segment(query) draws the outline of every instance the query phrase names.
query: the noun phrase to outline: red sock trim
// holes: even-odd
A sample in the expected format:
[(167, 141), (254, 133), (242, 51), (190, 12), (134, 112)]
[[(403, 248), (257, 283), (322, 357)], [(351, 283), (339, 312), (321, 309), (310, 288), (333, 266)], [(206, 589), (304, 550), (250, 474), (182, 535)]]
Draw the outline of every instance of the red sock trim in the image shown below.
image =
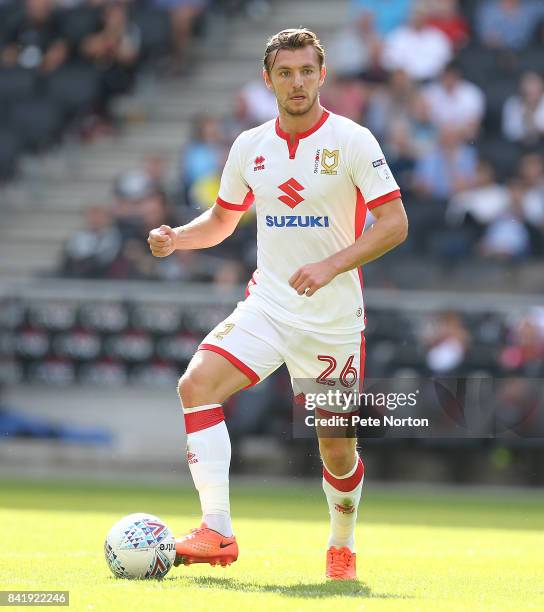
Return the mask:
[(336, 489), (342, 492), (349, 492), (355, 489), (360, 483), (364, 475), (364, 464), (359, 456), (357, 468), (354, 473), (349, 477), (343, 479), (335, 477), (327, 471), (325, 467), (323, 469), (323, 477), (328, 483)]
[(224, 417), (223, 408), (220, 406), (213, 408), (191, 413), (184, 414), (186, 433), (189, 434), (211, 427), (225, 420)]

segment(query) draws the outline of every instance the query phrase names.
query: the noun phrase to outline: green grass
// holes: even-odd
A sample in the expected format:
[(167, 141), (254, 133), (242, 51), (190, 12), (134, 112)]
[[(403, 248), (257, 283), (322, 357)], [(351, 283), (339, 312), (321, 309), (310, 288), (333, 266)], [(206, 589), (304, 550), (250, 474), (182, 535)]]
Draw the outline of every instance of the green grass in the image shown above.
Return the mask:
[(327, 583), (324, 579), (324, 552), (328, 528), (325, 503), (318, 485), (281, 489), (274, 487), (233, 487), (232, 506), (241, 554), (239, 561), (228, 569), (199, 566), (173, 568), (163, 581), (128, 581), (112, 578), (101, 553), (104, 538), (111, 525), (124, 514), (142, 511), (160, 515), (177, 535), (196, 525), (199, 510), (193, 490), (153, 487), (0, 482), (0, 519), (3, 529), (0, 553), (0, 589), (69, 589), (72, 610), (161, 610), (229, 610), (433, 610), (544, 610), (544, 497), (457, 494), (410, 494), (367, 491), (362, 501), (357, 531), (359, 583)]

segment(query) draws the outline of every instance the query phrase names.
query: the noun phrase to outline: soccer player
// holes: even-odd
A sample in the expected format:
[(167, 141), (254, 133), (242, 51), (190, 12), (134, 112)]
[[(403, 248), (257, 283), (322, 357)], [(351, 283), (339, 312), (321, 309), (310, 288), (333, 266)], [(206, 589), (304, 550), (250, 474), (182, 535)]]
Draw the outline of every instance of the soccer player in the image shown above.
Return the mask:
[[(221, 179), (218, 197), (213, 207), (183, 227), (162, 226), (151, 231), (148, 240), (153, 255), (164, 258), (177, 249), (200, 249), (215, 246), (233, 233), (244, 212), (255, 202), (257, 219), (257, 269), (248, 284), (245, 300), (203, 340), (179, 382), (178, 388), (186, 426), (188, 464), (199, 495), (203, 514), (201, 526), (176, 542), (177, 564), (204, 563), (227, 565), (238, 559), (238, 548), (231, 524), (229, 498), (230, 441), (221, 406), (231, 394), (260, 382), (285, 362), (295, 385), (297, 379), (321, 382), (325, 388), (349, 388), (363, 379), (365, 323), (360, 266), (374, 260), (404, 241), (407, 234), (407, 220), (398, 188), (375, 138), (367, 129), (346, 118), (327, 111), (320, 105), (319, 91), (325, 79), (324, 51), (315, 34), (307, 29), (286, 29), (268, 40), (264, 58), (263, 77), (267, 87), (276, 94), (279, 117), (242, 133), (233, 143)], [(332, 579), (356, 579), (354, 532), (365, 469), (356, 449), (356, 438), (325, 436), (318, 430), (320, 452), (323, 463), (323, 487), (329, 507), (330, 527), (325, 574)], [(377, 222), (363, 234), (366, 212), (370, 208)]]

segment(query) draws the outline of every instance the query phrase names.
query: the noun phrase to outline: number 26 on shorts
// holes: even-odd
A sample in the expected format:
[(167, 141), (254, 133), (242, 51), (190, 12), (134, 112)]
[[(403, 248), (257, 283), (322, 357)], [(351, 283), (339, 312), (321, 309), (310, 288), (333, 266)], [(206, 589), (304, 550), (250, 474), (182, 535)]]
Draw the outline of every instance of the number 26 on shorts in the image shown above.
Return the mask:
[[(333, 374), (337, 367), (337, 361), (334, 357), (326, 355), (318, 355), (317, 358), (319, 361), (326, 362), (328, 365), (316, 379), (316, 382), (335, 387), (336, 381), (328, 377)], [(358, 376), (357, 370), (353, 365), (354, 355), (351, 355), (347, 360), (341, 371), (339, 378), (340, 383), (345, 387), (351, 387), (356, 383)]]

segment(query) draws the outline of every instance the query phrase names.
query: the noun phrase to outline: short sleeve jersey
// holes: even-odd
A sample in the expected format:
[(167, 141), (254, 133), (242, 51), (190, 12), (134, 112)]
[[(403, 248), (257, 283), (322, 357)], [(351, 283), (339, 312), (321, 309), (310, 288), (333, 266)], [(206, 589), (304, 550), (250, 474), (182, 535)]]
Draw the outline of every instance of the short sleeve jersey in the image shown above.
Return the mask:
[(230, 210), (247, 210), (254, 202), (257, 216), (257, 269), (248, 285), (245, 304), (256, 306), (278, 320), (303, 330), (346, 333), (362, 331), (365, 322), (362, 294), (362, 273), (360, 268), (340, 274), (310, 297), (298, 295), (288, 282), (293, 273), (303, 265), (318, 262), (353, 244), (363, 231), (367, 211), (400, 197), (400, 190), (387, 164), (380, 146), (369, 130), (346, 118), (324, 110), (320, 120), (308, 131), (297, 134), (293, 141), (281, 128), (277, 119), (242, 133), (233, 144), (223, 171), (217, 204)]

